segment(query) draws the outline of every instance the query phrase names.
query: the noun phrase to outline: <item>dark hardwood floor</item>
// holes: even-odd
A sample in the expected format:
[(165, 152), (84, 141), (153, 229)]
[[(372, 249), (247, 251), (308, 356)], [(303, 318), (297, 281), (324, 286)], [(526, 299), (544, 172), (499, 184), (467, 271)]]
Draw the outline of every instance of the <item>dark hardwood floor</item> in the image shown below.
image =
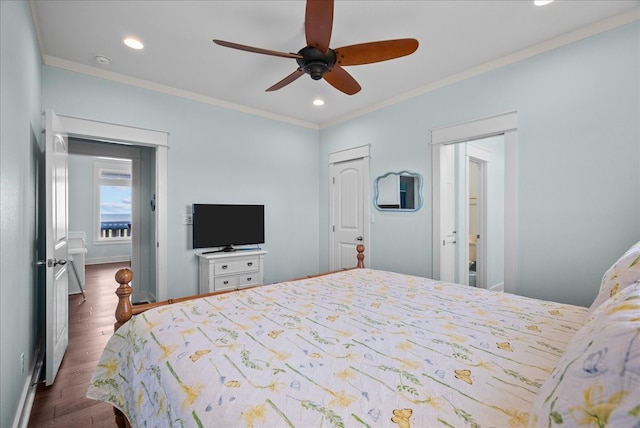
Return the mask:
[(118, 285), (113, 278), (118, 269), (128, 266), (128, 263), (113, 263), (98, 265), (86, 265), (85, 293), (88, 300), (83, 301), (81, 294), (69, 296), (69, 345), (54, 384), (48, 387), (42, 383), (38, 385), (28, 427), (70, 427), (74, 428), (95, 427), (116, 427), (112, 405), (88, 399), (85, 396), (92, 375), (103, 349), (113, 332), (114, 314), (117, 298), (114, 293)]

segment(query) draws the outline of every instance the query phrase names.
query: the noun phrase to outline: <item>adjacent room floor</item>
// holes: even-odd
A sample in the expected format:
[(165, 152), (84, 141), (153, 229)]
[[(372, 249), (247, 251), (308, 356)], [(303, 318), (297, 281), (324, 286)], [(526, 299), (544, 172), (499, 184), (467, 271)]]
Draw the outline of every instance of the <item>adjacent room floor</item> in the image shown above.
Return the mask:
[(115, 421), (112, 406), (85, 398), (91, 377), (104, 347), (113, 333), (114, 313), (117, 302), (115, 291), (118, 285), (113, 277), (120, 268), (128, 266), (128, 262), (86, 266), (86, 279), (85, 292), (87, 300), (84, 302), (81, 294), (69, 296), (69, 345), (54, 384), (48, 387), (42, 383), (38, 385), (28, 427), (115, 427)]

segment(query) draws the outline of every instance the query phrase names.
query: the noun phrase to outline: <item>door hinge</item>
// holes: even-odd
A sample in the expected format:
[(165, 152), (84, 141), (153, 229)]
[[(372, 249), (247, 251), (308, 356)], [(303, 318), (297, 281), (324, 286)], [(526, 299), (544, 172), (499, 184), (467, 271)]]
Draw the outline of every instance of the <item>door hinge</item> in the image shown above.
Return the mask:
[(332, 226), (332, 231), (335, 232), (335, 225)]
[(335, 184), (335, 177), (332, 177), (332, 183)]

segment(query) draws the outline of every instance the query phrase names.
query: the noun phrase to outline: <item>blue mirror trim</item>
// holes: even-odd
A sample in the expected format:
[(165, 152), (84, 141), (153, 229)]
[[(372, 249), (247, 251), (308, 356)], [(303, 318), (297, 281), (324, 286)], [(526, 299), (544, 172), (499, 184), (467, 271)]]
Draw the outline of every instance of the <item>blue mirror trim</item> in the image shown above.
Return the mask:
[[(423, 202), (423, 179), (421, 174), (404, 170), (399, 172), (389, 172), (381, 176), (377, 177), (375, 181), (374, 192), (374, 207), (380, 211), (414, 212), (422, 208)], [(388, 208), (380, 207), (378, 202), (379, 194), (379, 181), (391, 175), (404, 176), (410, 176), (414, 177), (418, 179), (418, 189), (417, 193), (418, 199), (415, 208)]]

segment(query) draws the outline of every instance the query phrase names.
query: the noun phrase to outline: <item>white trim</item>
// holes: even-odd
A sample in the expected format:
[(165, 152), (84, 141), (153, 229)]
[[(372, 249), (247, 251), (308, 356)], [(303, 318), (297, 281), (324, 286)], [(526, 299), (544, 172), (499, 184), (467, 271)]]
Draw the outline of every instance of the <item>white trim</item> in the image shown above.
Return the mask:
[(92, 245), (97, 246), (107, 245), (105, 246), (113, 245), (131, 245), (132, 240), (130, 236), (128, 237), (117, 237), (113, 238), (93, 239), (92, 241)]
[(419, 88), (343, 116), (337, 119), (322, 123), (313, 123), (229, 102), (215, 98), (106, 70), (47, 55), (44, 50), (37, 11), (34, 0), (29, 0), (32, 18), (43, 64), (104, 79), (147, 89), (207, 104), (212, 105), (308, 128), (318, 130), (330, 127), (387, 107), (425, 94), (459, 82), (561, 47), (627, 24), (640, 19), (640, 9), (633, 9), (629, 11), (585, 26), (551, 39), (464, 71), (452, 75)]
[(502, 134), (508, 131), (517, 129), (517, 112), (514, 111), (485, 117), (468, 121), (431, 129), (431, 144), (452, 144), (472, 140), (480, 139)]
[(168, 185), (167, 181), (168, 169), (168, 132), (152, 130), (67, 116), (59, 115), (60, 121), (70, 136), (85, 138), (101, 141), (123, 142), (141, 146), (152, 147), (156, 148), (156, 213), (157, 219), (156, 228), (156, 283), (158, 299), (163, 300), (168, 299), (168, 279), (167, 275), (168, 253), (168, 242), (167, 203)]
[(577, 29), (562, 35), (483, 64), (473, 68), (465, 70), (419, 88), (405, 93), (344, 116), (338, 119), (320, 124), (320, 129), (324, 129), (399, 103), (486, 73), (544, 53), (598, 34), (627, 24), (640, 19), (640, 8), (629, 11)]
[(494, 284), (496, 285), (490, 287), (489, 290), (497, 292), (503, 292), (505, 291), (504, 286), (504, 282), (500, 282), (502, 283)]
[(35, 0), (29, 0), (29, 5), (34, 26), (34, 30), (38, 44), (41, 62), (44, 63), (46, 54), (44, 48), (43, 38), (41, 33), (39, 19), (36, 6)]
[(516, 293), (517, 289), (517, 263), (518, 241), (518, 225), (517, 221), (518, 211), (517, 176), (518, 178), (517, 163), (517, 153), (518, 149), (517, 130), (511, 130), (504, 133), (505, 151), (505, 217), (504, 232), (505, 236), (504, 273), (504, 282), (502, 290), (511, 293)]
[(94, 139), (99, 141), (134, 144), (140, 146), (151, 146), (156, 147), (161, 146), (165, 147), (168, 146), (168, 132), (135, 127), (68, 116), (58, 115), (65, 129), (70, 129), (69, 134), (74, 137)]
[(433, 208), (432, 223), (432, 273), (434, 278), (438, 279), (440, 275), (440, 218), (440, 147), (445, 145), (478, 139), (490, 136), (504, 134), (505, 150), (505, 206), (504, 291), (511, 293), (515, 293), (517, 289), (517, 252), (518, 246), (517, 223), (517, 113), (515, 111), (455, 124), (431, 129), (432, 167), (432, 204)]
[(370, 157), (370, 145), (364, 145), (329, 153), (329, 164), (336, 163), (353, 160), (361, 158), (366, 158)]
[(113, 263), (130, 262), (130, 255), (116, 255), (118, 256), (101, 257), (89, 258), (85, 259), (85, 265), (91, 265), (100, 264)]
[[(470, 191), (469, 187), (470, 167), (470, 162), (474, 162), (479, 165), (480, 173), (480, 181), (477, 186), (479, 192), (477, 209), (480, 219), (480, 226), (477, 232), (480, 236), (480, 242), (476, 241), (476, 288), (487, 288), (487, 269), (486, 256), (488, 251), (486, 234), (488, 228), (487, 207), (487, 185), (488, 181), (487, 170), (487, 165), (491, 159), (490, 152), (470, 144), (466, 144), (464, 156), (465, 173), (464, 218), (460, 225), (456, 239), (458, 243), (464, 250), (464, 255), (462, 260), (469, 260), (469, 228), (470, 210), (469, 205)], [(469, 284), (468, 277), (469, 277), (468, 266), (464, 263), (459, 263), (459, 279), (465, 276), (467, 280), (464, 284)]]
[(27, 428), (36, 394), (37, 386), (44, 363), (45, 352), (42, 346), (38, 345), (34, 353), (34, 359), (29, 371), (30, 375), (26, 377), (25, 381), (16, 412), (12, 426), (14, 428)]
[(106, 70), (101, 69), (48, 55), (44, 55), (43, 63), (46, 65), (103, 79), (116, 82), (178, 97), (205, 104), (221, 107), (227, 109), (236, 111), (312, 129), (319, 130), (320, 128), (318, 124), (312, 123), (254, 108), (237, 104), (200, 94), (157, 83)]

